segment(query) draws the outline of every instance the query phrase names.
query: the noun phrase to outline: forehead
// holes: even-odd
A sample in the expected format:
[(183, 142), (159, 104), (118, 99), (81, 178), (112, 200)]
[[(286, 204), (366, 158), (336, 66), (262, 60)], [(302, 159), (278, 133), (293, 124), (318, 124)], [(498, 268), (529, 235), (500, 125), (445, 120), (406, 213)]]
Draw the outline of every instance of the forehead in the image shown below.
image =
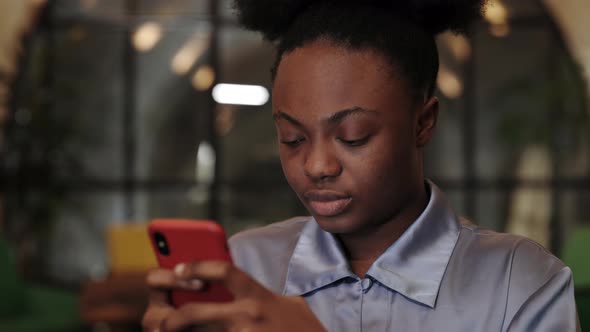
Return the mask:
[(393, 71), (384, 56), (375, 51), (368, 49), (353, 50), (325, 41), (318, 41), (297, 49), (283, 56), (277, 72), (273, 87), (273, 110), (278, 111), (292, 111), (304, 109), (312, 110), (316, 113), (322, 111), (331, 112), (352, 107), (360, 107), (370, 109), (375, 109), (407, 107), (410, 99), (408, 90), (403, 81), (395, 77)]

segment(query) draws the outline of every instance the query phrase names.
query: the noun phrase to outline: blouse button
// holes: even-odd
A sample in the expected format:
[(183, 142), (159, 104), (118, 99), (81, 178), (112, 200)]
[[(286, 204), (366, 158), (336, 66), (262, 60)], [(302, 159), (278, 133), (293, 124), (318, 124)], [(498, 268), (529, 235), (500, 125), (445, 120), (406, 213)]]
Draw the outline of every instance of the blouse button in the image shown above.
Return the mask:
[(361, 280), (361, 287), (364, 293), (365, 293), (370, 289), (373, 284), (373, 279), (367, 277)]

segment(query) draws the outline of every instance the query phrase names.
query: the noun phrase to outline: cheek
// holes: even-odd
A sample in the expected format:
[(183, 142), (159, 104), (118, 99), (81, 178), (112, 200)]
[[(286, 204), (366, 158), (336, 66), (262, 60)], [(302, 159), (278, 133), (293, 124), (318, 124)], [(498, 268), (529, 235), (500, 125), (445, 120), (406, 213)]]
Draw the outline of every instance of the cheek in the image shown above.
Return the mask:
[(301, 185), (302, 167), (299, 162), (296, 154), (283, 148), (279, 148), (279, 153), (282, 169), (285, 176), (288, 182), (292, 189), (296, 190)]
[(400, 180), (407, 176), (411, 176), (412, 168), (415, 167), (412, 161), (414, 159), (411, 147), (405, 142), (395, 141), (389, 138), (384, 138), (361, 153), (347, 158), (346, 166), (352, 179), (356, 184), (357, 188), (364, 192), (374, 195), (376, 191), (381, 192), (387, 192), (396, 188)]

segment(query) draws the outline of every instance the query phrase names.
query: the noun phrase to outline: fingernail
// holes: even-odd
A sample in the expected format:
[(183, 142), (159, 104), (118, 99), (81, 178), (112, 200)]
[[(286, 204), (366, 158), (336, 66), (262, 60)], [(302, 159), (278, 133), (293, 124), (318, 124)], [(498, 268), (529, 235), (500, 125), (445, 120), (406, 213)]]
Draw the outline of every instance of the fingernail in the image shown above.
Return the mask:
[(186, 265), (182, 263), (177, 265), (176, 265), (174, 269), (174, 273), (178, 276), (182, 276), (183, 274), (186, 269)]
[(203, 283), (201, 280), (195, 279), (192, 279), (188, 280), (182, 280), (178, 281), (178, 284), (182, 287), (188, 289), (195, 290), (199, 290), (203, 287)]
[(191, 287), (194, 289), (199, 289), (203, 288), (203, 282), (201, 280), (197, 279), (194, 279), (190, 281)]
[(201, 280), (195, 279), (191, 279), (189, 282), (191, 288), (197, 290), (202, 288), (203, 286), (203, 282)]

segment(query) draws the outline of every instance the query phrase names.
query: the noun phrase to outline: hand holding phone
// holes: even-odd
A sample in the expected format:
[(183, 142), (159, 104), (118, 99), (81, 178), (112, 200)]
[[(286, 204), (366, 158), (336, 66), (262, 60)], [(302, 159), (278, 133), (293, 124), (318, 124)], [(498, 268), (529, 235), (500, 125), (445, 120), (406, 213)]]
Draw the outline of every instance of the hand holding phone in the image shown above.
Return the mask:
[[(149, 227), (151, 241), (161, 267), (150, 272), (147, 279), (150, 290), (149, 305), (142, 320), (142, 326), (147, 331), (164, 331), (179, 332), (195, 326), (200, 328), (220, 327), (224, 329), (269, 332), (279, 331), (284, 332), (325, 332), (325, 329), (308, 306), (303, 297), (282, 296), (267, 289), (249, 275), (232, 264), (222, 228), (217, 224), (207, 221), (169, 220), (159, 220), (153, 222)], [(183, 287), (177, 287), (180, 283), (191, 280), (210, 281), (209, 286), (196, 291), (188, 291)], [(174, 269), (182, 262), (183, 269)]]
[[(166, 219), (158, 219), (151, 222), (148, 227), (149, 236), (160, 267), (172, 270), (182, 263), (205, 261), (224, 261), (232, 263), (224, 230), (219, 224), (208, 220)], [(233, 299), (232, 295), (220, 282), (211, 282), (206, 284), (198, 290), (171, 290), (169, 299), (172, 305), (178, 307), (191, 302), (227, 302)]]
[[(205, 261), (200, 262), (187, 263), (181, 273), (164, 269), (153, 270), (148, 277), (148, 282), (151, 286), (150, 302), (142, 321), (142, 325), (146, 331), (160, 331), (181, 332), (196, 326), (200, 332), (204, 327), (208, 332), (211, 327), (223, 330), (237, 331), (282, 332), (327, 332), (302, 296), (285, 296), (273, 293), (246, 273), (230, 263), (221, 261)], [(235, 301), (224, 303), (191, 303), (177, 309), (171, 306), (165, 299), (162, 292), (162, 287), (181, 280), (195, 280), (222, 280), (224, 285), (230, 290), (235, 297)]]

